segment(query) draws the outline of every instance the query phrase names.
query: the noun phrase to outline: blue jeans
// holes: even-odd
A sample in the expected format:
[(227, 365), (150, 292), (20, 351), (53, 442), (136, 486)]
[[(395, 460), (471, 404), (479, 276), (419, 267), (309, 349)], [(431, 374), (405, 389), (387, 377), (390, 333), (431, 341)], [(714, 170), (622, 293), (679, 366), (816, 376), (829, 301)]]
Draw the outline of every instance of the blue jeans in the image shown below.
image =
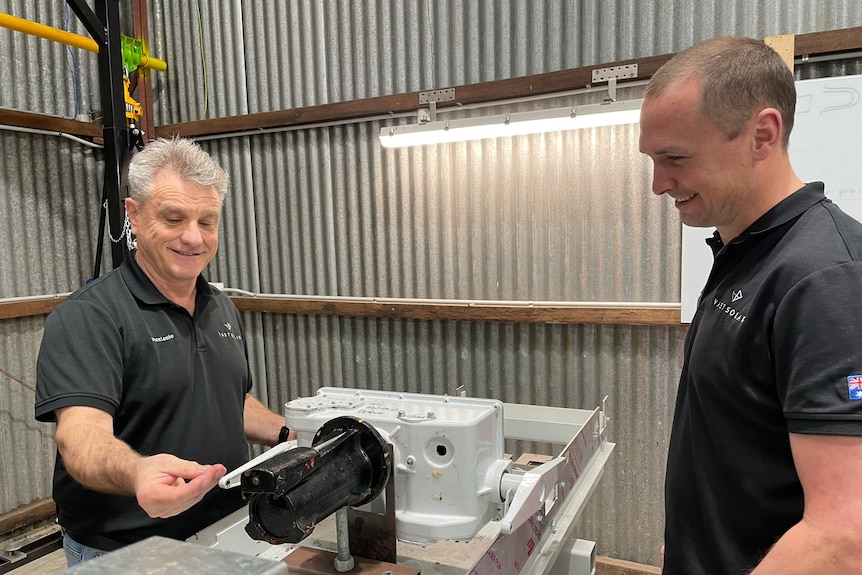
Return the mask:
[(63, 545), (67, 562), (67, 566), (70, 567), (106, 554), (108, 552), (103, 550), (83, 545), (74, 540), (66, 533), (64, 533), (63, 541)]

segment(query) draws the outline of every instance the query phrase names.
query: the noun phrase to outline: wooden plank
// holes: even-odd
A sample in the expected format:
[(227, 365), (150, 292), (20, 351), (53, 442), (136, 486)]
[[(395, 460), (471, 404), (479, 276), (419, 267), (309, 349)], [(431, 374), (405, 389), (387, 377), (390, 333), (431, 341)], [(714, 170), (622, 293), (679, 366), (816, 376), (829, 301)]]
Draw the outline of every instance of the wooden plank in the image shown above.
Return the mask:
[[(568, 324), (655, 325), (680, 325), (679, 307), (610, 307), (535, 305), (487, 305), (468, 302), (440, 304), (435, 303), (335, 301), (327, 299), (292, 299), (266, 297), (230, 296), (232, 300), (240, 311), (305, 315), (334, 315), (352, 317), (396, 318), (405, 319), (472, 321), (497, 321), (523, 323)], [(0, 302), (0, 319), (10, 319), (50, 313), (64, 300), (63, 295), (22, 301)]]
[(809, 55), (807, 56), (823, 55), (862, 50), (862, 27), (849, 28), (825, 31), (796, 35), (794, 53), (798, 56)]
[[(165, 125), (156, 127), (156, 135), (161, 138), (176, 135), (189, 137), (252, 131), (266, 129), (301, 126), (311, 124), (352, 120), (395, 113), (415, 112), (421, 106), (419, 102), (421, 91), (402, 94), (377, 97), (322, 105)], [(648, 79), (672, 55), (664, 55), (540, 74), (530, 76), (486, 82), (455, 87), (455, 100), (437, 103), (438, 110), (450, 107), (498, 101), (508, 99), (551, 94), (584, 88), (592, 83), (592, 69), (638, 63), (638, 79)]]
[(0, 108), (0, 125), (5, 125), (43, 130), (54, 132), (60, 132), (84, 137), (101, 138), (102, 134), (101, 125), (64, 118), (57, 116)]
[(657, 567), (601, 556), (596, 557), (596, 575), (661, 575), (661, 569)]
[(785, 63), (792, 72), (794, 69), (794, 53), (795, 37), (792, 33), (787, 35), (771, 36), (764, 39), (764, 43), (771, 47), (781, 56)]
[(47, 314), (54, 310), (66, 297), (57, 296), (57, 297), (34, 298), (23, 301), (0, 302), (0, 319), (11, 319), (36, 315)]
[(56, 513), (56, 507), (52, 499), (44, 499), (32, 503), (20, 506), (9, 512), (0, 515), (0, 535), (5, 535), (15, 530), (34, 525), (43, 521), (52, 519)]
[(324, 315), (431, 320), (496, 321), (524, 323), (568, 324), (664, 325), (680, 325), (680, 309), (672, 306), (652, 308), (636, 307), (606, 307), (535, 305), (528, 306), (475, 304), (468, 302), (462, 304), (410, 303), (395, 302), (387, 303), (300, 299), (291, 299), (237, 296), (231, 298), (239, 310), (304, 315)]
[(266, 129), (299, 126), (324, 122), (336, 122), (362, 118), (391, 112), (398, 113), (418, 109), (418, 93), (386, 96), (314, 106), (195, 121), (157, 126), (155, 130), (157, 137), (183, 136), (187, 137), (244, 132)]

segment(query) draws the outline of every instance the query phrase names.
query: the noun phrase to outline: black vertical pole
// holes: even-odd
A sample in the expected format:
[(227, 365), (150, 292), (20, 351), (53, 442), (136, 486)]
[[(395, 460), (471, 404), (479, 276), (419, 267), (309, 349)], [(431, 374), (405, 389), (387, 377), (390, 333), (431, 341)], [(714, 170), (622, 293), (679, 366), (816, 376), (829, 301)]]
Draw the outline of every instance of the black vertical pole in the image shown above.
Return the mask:
[[(125, 174), (130, 155), (129, 148), (129, 131), (126, 123), (118, 0), (95, 0), (96, 14), (92, 12), (84, 0), (66, 0), (99, 46), (98, 61), (104, 144), (104, 187), (108, 205), (108, 224), (109, 234), (118, 237), (123, 229), (124, 218)], [(111, 242), (112, 263), (114, 267), (119, 266), (128, 252), (125, 242)], [(99, 237), (104, 232), (100, 228)]]

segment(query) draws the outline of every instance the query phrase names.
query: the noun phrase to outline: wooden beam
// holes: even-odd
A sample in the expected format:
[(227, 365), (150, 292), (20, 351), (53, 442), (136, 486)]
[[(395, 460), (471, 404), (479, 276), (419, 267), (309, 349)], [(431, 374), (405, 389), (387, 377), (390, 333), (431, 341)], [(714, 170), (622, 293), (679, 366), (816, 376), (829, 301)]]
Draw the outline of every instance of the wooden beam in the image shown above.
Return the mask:
[(630, 307), (609, 307), (536, 305), (488, 305), (466, 302), (462, 304), (450, 304), (395, 302), (388, 303), (339, 301), (315, 299), (291, 299), (237, 296), (231, 298), (240, 311), (249, 311), (303, 315), (323, 315), (430, 320), (477, 321), (494, 321), (528, 323), (563, 324), (663, 325), (680, 325), (680, 311), (678, 307), (647, 308), (634, 306)]
[[(288, 127), (293, 127), (326, 122), (337, 122), (398, 113), (415, 112), (421, 105), (419, 101), (421, 91), (314, 106), (158, 126), (155, 133), (159, 137), (167, 137), (175, 135), (190, 137)], [(523, 77), (472, 84), (455, 87), (455, 100), (437, 103), (438, 110), (450, 107), (492, 102), (508, 99), (551, 94), (584, 88), (592, 83), (592, 69), (638, 63), (638, 77), (631, 80), (647, 79), (673, 55), (665, 55), (546, 73)]]
[(56, 506), (52, 499), (44, 499), (32, 503), (20, 506), (7, 513), (0, 515), (0, 535), (4, 535), (16, 530), (36, 524), (53, 518), (56, 514)]
[(773, 48), (782, 58), (785, 63), (792, 72), (794, 69), (794, 50), (795, 36), (791, 34), (786, 35), (771, 36), (764, 39), (764, 43)]
[(849, 28), (796, 35), (794, 51), (796, 56), (808, 55), (809, 56), (834, 54), (862, 50), (862, 27)]
[(641, 564), (602, 556), (596, 557), (596, 575), (661, 575), (661, 569), (654, 566)]
[(37, 315), (48, 314), (56, 308), (66, 298), (61, 296), (50, 297), (49, 295), (43, 298), (33, 298), (21, 301), (0, 302), (0, 319), (12, 319)]
[[(419, 97), (422, 92), (409, 93), (237, 116), (164, 125), (155, 128), (156, 136), (161, 137), (176, 135), (191, 137), (244, 132), (267, 129), (295, 127), (326, 122), (340, 122), (390, 114), (415, 112), (420, 106)], [(633, 64), (639, 65), (636, 80), (648, 80), (673, 54), (662, 55), (589, 66), (516, 78), (492, 81), (455, 87), (455, 100), (437, 103), (438, 109), (461, 105), (468, 105), (557, 93), (584, 88), (592, 84), (592, 69)], [(838, 53), (862, 49), (862, 27), (795, 35), (794, 49), (795, 56)]]
[[(674, 306), (660, 307), (617, 306), (597, 307), (592, 306), (516, 305), (487, 305), (471, 302), (438, 304), (434, 303), (341, 301), (328, 299), (231, 296), (232, 300), (240, 311), (301, 315), (326, 315), (427, 320), (482, 321), (558, 324), (662, 325), (680, 325), (680, 309)], [(10, 319), (50, 313), (64, 300), (64, 296), (46, 296), (48, 297), (0, 303), (0, 319)]]
[(60, 132), (84, 137), (101, 138), (102, 134), (101, 124), (82, 122), (57, 116), (0, 108), (0, 125), (5, 125), (43, 130), (54, 132)]

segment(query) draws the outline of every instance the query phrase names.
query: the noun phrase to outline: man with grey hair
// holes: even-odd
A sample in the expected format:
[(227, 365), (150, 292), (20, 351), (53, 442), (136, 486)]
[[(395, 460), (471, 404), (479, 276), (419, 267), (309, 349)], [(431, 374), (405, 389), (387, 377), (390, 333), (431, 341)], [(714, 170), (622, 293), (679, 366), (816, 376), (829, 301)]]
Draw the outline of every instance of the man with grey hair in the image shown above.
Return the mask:
[(862, 573), (858, 534), (862, 528), (862, 492), (854, 486), (862, 471), (862, 336), (857, 323), (862, 314), (862, 225), (825, 198), (823, 182), (803, 183), (791, 167), (787, 148), (796, 104), (794, 76), (777, 53), (762, 42), (745, 38), (718, 38), (695, 45), (674, 57), (655, 74), (646, 89), (641, 115), (640, 149), (654, 161), (653, 193), (670, 197), (686, 225), (717, 228), (709, 242), (715, 258), (687, 336), (667, 463), (664, 575), (744, 574), (769, 575)]
[(218, 226), (229, 177), (214, 159), (193, 142), (182, 139), (160, 139), (149, 144), (129, 162), (130, 197), (124, 203), (138, 247), (120, 267), (75, 292), (48, 317), (38, 359), (35, 415), (39, 421), (56, 421), (57, 456), (54, 477), (54, 495), (69, 565), (154, 535), (185, 539), (243, 505), (238, 490), (212, 489), (227, 471), (248, 461), (248, 441), (271, 446), (288, 437), (282, 416), (267, 409), (249, 394), (252, 384), (245, 338), (239, 313), (229, 298), (208, 284), (201, 273), (218, 249)]

